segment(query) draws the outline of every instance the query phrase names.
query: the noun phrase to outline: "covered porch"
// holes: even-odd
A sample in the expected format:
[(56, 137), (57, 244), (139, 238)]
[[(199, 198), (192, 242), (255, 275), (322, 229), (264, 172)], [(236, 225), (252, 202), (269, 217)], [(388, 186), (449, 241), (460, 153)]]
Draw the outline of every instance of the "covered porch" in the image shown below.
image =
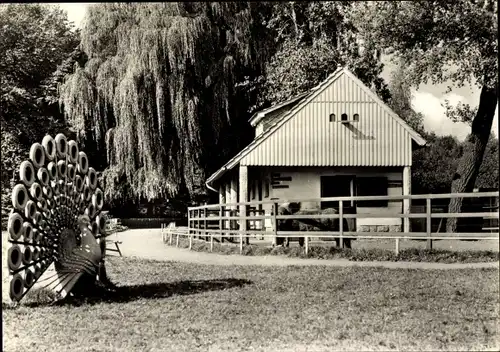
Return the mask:
[[(214, 177), (208, 185), (219, 194), (219, 205), (227, 204), (225, 208), (226, 215), (235, 214), (244, 214), (248, 216), (269, 215), (273, 214), (273, 201), (280, 203), (300, 199), (301, 210), (318, 211), (328, 208), (338, 209), (339, 201), (326, 202), (319, 199), (331, 197), (382, 196), (405, 196), (411, 194), (411, 167), (382, 167), (378, 168), (368, 167), (270, 167), (239, 165)], [(389, 217), (394, 212), (409, 214), (411, 203), (410, 199), (397, 200), (367, 201), (356, 201), (344, 202), (343, 207), (345, 213), (360, 213), (368, 216), (355, 222), (354, 231), (365, 232), (383, 231), (410, 232), (408, 218), (396, 219)], [(269, 218), (260, 220), (251, 220), (241, 223), (233, 220), (224, 222), (224, 228), (243, 231), (250, 230), (273, 231), (271, 220)], [(375, 214), (375, 218), (370, 218), (368, 214)], [(235, 203), (249, 203), (243, 205)], [(389, 216), (384, 218), (384, 213)]]

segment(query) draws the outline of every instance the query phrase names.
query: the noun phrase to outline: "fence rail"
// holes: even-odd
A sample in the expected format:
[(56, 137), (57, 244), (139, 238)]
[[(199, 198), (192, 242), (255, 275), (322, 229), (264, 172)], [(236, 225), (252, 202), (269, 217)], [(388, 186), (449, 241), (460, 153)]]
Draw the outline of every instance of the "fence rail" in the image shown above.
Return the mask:
[[(389, 238), (395, 240), (395, 252), (399, 253), (399, 240), (404, 239), (427, 240), (427, 248), (432, 249), (433, 241), (446, 239), (459, 240), (498, 240), (498, 203), (499, 191), (494, 192), (485, 192), (442, 194), (356, 197), (331, 197), (307, 199), (279, 200), (215, 204), (206, 205), (188, 208), (188, 227), (178, 228), (163, 225), (164, 242), (169, 235), (169, 241), (172, 245), (172, 236), (177, 235), (176, 244), (178, 245), (180, 236), (189, 236), (189, 248), (191, 249), (194, 237), (199, 237), (210, 241), (212, 250), (215, 237), (222, 243), (226, 239), (239, 238), (240, 252), (242, 252), (244, 242), (248, 243), (249, 237), (271, 238), (274, 246), (279, 238), (296, 238), (303, 239), (306, 254), (311, 240), (318, 237), (338, 240), (341, 247), (347, 239), (360, 239)], [(353, 202), (367, 200), (388, 200), (392, 201), (415, 200), (425, 200), (425, 205), (421, 206), (422, 211), (412, 213), (409, 206), (400, 212), (395, 211), (371, 214), (352, 213), (346, 214), (344, 202)], [(278, 205), (291, 202), (331, 202), (338, 201), (338, 214), (332, 214), (312, 214), (278, 215)], [(404, 230), (388, 232), (377, 231), (369, 232), (352, 231), (347, 219), (378, 219), (376, 218), (401, 219)], [(455, 213), (439, 212), (433, 211), (432, 200), (452, 198), (490, 198), (490, 204), (485, 206), (478, 204), (466, 207), (467, 212)], [(446, 222), (447, 218), (469, 219), (474, 229), (480, 231), (444, 232), (432, 231), (433, 218)], [(306, 220), (305, 224), (318, 228), (320, 231), (291, 231), (280, 226), (287, 221)], [(410, 219), (424, 219), (426, 224), (424, 231), (410, 231)], [(483, 231), (484, 226), (478, 227), (483, 220), (496, 221), (496, 225), (487, 227), (487, 232)], [(330, 223), (327, 232), (320, 225), (322, 220), (335, 220), (335, 227)], [(266, 212), (262, 209), (256, 209), (261, 205), (271, 205), (271, 211)], [(310, 220), (317, 220), (312, 225)], [(493, 198), (494, 205), (490, 205)]]

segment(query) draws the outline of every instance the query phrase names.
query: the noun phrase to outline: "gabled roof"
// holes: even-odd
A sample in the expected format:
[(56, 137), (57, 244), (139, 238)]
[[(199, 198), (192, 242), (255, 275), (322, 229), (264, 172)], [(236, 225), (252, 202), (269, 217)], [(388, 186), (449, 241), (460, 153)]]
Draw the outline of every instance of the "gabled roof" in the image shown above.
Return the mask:
[(291, 108), (294, 105), (298, 104), (303, 99), (310, 94), (311, 94), (311, 91), (308, 91), (286, 101), (262, 110), (255, 112), (249, 120), (249, 124), (250, 123), (252, 127), (254, 127), (268, 114), (281, 108), (288, 107), (286, 106), (292, 105)]
[[(301, 97), (299, 96), (278, 106), (261, 111), (262, 114), (265, 111), (264, 115), (287, 104), (291, 104), (296, 101), (299, 101), (293, 108), (284, 114), (272, 125), (265, 131), (256, 137), (253, 141), (210, 177), (206, 181), (207, 186), (212, 189), (212, 183), (234, 167), (247, 155), (278, 130), (288, 121), (343, 74), (347, 75), (351, 79), (359, 85), (371, 99), (384, 109), (388, 114), (408, 132), (411, 137), (418, 145), (422, 146), (426, 144), (425, 140), (381, 100), (378, 96), (361, 82), (358, 78), (345, 68), (338, 68), (335, 72), (330, 75), (327, 79)], [(257, 121), (258, 113), (255, 113), (251, 120)]]

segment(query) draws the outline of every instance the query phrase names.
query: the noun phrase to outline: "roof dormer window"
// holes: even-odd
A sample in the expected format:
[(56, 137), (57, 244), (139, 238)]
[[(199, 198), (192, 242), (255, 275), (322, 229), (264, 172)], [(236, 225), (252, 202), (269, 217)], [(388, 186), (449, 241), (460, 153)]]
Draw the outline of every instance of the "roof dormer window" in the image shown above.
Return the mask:
[(344, 112), (341, 116), (341, 121), (348, 121), (348, 115), (345, 113)]

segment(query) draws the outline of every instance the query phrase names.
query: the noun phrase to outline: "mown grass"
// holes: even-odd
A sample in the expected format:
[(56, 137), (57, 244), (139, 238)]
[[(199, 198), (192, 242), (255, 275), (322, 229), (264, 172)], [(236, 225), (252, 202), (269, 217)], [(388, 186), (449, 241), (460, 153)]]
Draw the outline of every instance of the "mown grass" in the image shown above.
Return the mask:
[[(332, 246), (310, 246), (308, 254), (306, 256), (304, 249), (295, 245), (288, 247), (277, 246), (273, 248), (256, 244), (244, 245), (242, 254), (249, 256), (280, 255), (291, 257), (325, 259), (346, 259), (354, 261), (403, 261), (426, 262), (453, 263), (469, 263), (496, 262), (500, 260), (500, 253), (496, 251), (484, 250), (464, 250), (458, 251), (438, 249), (429, 250), (418, 248), (409, 248), (403, 249), (396, 255), (394, 251), (385, 249), (375, 248), (362, 248), (354, 249), (340, 248)], [(213, 247), (213, 252), (227, 255), (240, 254), (239, 245), (214, 242)], [(203, 240), (193, 240), (192, 245), (192, 250), (202, 252), (210, 252), (211, 248), (210, 243)], [(189, 248), (189, 240), (186, 238), (179, 238), (179, 247), (184, 248)]]
[(418, 270), (351, 267), (294, 266), (288, 267), (212, 266), (141, 260), (129, 258), (109, 258), (108, 270), (112, 278), (120, 287), (118, 293), (49, 305), (41, 292), (33, 294), (16, 309), (4, 303), (4, 351), (248, 351), (428, 350), (498, 350), (500, 346), (498, 326), (499, 302), (498, 269)]

